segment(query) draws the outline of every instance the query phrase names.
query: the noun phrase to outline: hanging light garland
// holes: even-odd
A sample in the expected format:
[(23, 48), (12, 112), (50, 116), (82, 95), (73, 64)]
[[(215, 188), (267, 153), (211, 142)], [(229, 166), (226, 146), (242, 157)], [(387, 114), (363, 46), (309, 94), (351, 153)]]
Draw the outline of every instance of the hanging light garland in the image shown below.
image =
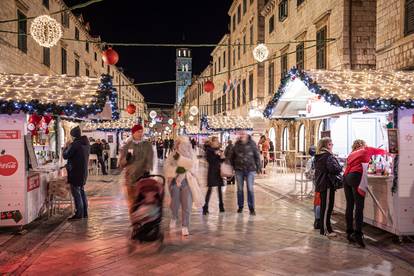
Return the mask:
[(265, 61), (268, 57), (269, 55), (269, 51), (266, 45), (262, 43), (255, 47), (255, 48), (253, 51), (253, 55), (256, 61), (261, 62)]
[(192, 116), (196, 116), (197, 115), (199, 111), (197, 107), (195, 106), (191, 106), (189, 111)]
[(189, 116), (189, 120), (192, 121), (194, 120), (194, 118), (191, 114), (191, 116)]
[(174, 122), (174, 120), (173, 119), (169, 119), (168, 122), (168, 124), (172, 125)]
[(149, 115), (151, 119), (155, 119), (157, 116), (157, 112), (153, 110), (149, 113)]
[(51, 17), (47, 15), (43, 15), (35, 18), (32, 23), (30, 29), (30, 33), (33, 38), (40, 46), (50, 48), (56, 45), (63, 35), (62, 30), (60, 23)]

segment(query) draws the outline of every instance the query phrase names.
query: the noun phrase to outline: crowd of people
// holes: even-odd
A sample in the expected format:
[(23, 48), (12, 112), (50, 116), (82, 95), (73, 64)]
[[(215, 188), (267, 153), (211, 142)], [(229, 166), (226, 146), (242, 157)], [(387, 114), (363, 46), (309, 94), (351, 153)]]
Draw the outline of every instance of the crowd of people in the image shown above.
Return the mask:
[[(170, 228), (175, 229), (179, 220), (180, 207), (182, 216), (181, 221), (181, 231), (184, 236), (189, 235), (191, 211), (194, 204), (202, 209), (203, 215), (209, 215), (209, 204), (213, 188), (217, 189), (219, 212), (225, 212), (222, 187), (226, 184), (237, 184), (237, 212), (242, 214), (244, 207), (244, 187), (247, 186), (247, 204), (251, 215), (256, 215), (254, 191), (255, 174), (263, 173), (269, 160), (273, 159), (274, 145), (268, 138), (262, 136), (257, 145), (246, 131), (241, 131), (235, 144), (230, 139), (224, 150), (217, 137), (212, 137), (205, 142), (204, 147), (205, 159), (208, 165), (207, 174), (207, 190), (204, 199), (195, 172), (196, 157), (195, 150), (198, 144), (195, 140), (182, 135), (175, 140), (169, 139), (155, 141), (155, 151), (152, 143), (144, 138), (144, 128), (140, 125), (134, 125), (131, 130), (132, 136), (124, 145), (120, 151), (120, 158), (119, 163), (122, 170), (125, 183), (128, 205), (130, 209), (137, 197), (136, 185), (137, 181), (154, 169), (154, 150), (159, 158), (164, 160), (164, 174), (171, 199), (170, 207), (172, 216), (170, 223)], [(315, 229), (319, 229), (321, 235), (332, 237), (338, 236), (331, 225), (331, 218), (335, 200), (335, 192), (343, 187), (346, 199), (346, 211), (345, 215), (347, 239), (351, 243), (355, 243), (361, 247), (365, 247), (362, 229), (365, 192), (360, 186), (363, 175), (362, 163), (368, 163), (373, 155), (384, 155), (388, 153), (384, 150), (370, 147), (362, 140), (354, 141), (351, 154), (347, 157), (345, 170), (334, 154), (332, 140), (326, 137), (319, 140), (317, 147), (310, 147), (309, 152), (311, 156), (310, 176), (313, 180), (315, 189), (315, 205), (320, 208), (315, 208)], [(88, 205), (84, 187), (87, 179), (88, 171), (89, 153), (97, 154), (99, 163), (103, 163), (108, 146), (105, 140), (93, 140), (81, 135), (80, 127), (76, 127), (70, 131), (73, 140), (67, 143), (63, 151), (63, 157), (68, 160), (66, 167), (76, 210), (71, 220), (88, 218)], [(105, 166), (101, 165), (103, 174), (107, 174)], [(223, 174), (223, 167), (227, 167), (227, 172)]]

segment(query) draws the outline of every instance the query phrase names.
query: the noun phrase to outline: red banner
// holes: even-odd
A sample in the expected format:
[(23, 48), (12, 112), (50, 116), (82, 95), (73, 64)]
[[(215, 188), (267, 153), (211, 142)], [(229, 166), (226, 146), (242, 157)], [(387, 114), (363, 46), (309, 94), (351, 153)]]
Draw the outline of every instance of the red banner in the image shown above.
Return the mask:
[(0, 130), (0, 139), (20, 139), (20, 131), (18, 130)]

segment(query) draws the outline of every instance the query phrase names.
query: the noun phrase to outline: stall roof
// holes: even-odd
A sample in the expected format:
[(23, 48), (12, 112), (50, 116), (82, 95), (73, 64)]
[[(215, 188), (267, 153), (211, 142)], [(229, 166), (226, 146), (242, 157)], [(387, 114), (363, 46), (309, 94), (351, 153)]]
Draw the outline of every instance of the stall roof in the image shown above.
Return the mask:
[(12, 113), (21, 111), (29, 113), (37, 112), (42, 113), (51, 113), (55, 115), (64, 115), (78, 117), (84, 117), (91, 114), (98, 114), (103, 110), (107, 100), (111, 102), (112, 108), (112, 113), (117, 112), (116, 101), (116, 91), (112, 86), (112, 80), (110, 76), (103, 74), (101, 78), (93, 77), (87, 77), (60, 75), (53, 75), (49, 76), (34, 74), (14, 74), (0, 73), (0, 113)]
[(98, 130), (99, 131), (113, 131), (122, 130), (127, 131), (131, 129), (133, 125), (137, 124), (137, 118), (125, 118), (119, 120), (103, 122), (88, 122), (82, 126), (83, 131), (89, 132)]
[(249, 117), (235, 116), (226, 116), (220, 115), (218, 116), (205, 116), (201, 118), (202, 129), (213, 131), (218, 131), (249, 130), (253, 130), (253, 125)]
[(209, 135), (213, 133), (213, 132), (206, 130), (200, 130), (199, 127), (191, 125), (187, 125), (185, 128), (185, 133), (188, 135)]
[(366, 108), (376, 111), (388, 111), (398, 108), (414, 108), (414, 90), (413, 86), (414, 76), (414, 72), (410, 71), (376, 71), (372, 70), (358, 71), (345, 70), (341, 71), (315, 70), (301, 71), (296, 69), (292, 69), (283, 80), (274, 96), (269, 102), (264, 112), (264, 117), (298, 117), (297, 111), (306, 110), (306, 105), (311, 98), (316, 96), (332, 107), (332, 112), (339, 112), (347, 110)]

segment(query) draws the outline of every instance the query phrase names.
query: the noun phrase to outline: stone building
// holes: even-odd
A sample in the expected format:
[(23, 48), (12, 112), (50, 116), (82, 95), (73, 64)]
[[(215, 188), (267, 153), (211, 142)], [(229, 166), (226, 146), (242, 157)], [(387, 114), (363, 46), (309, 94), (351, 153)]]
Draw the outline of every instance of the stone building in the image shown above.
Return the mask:
[(63, 74), (75, 76), (91, 76), (98, 77), (102, 74), (110, 74), (113, 78), (113, 83), (118, 92), (118, 101), (121, 117), (126, 117), (130, 116), (125, 110), (129, 103), (135, 103), (138, 112), (132, 116), (138, 116), (145, 117), (145, 109), (144, 98), (137, 88), (132, 85), (133, 81), (124, 74), (122, 69), (115, 66), (104, 64), (101, 58), (100, 37), (90, 35), (90, 24), (85, 22), (82, 16), (77, 16), (70, 12), (60, 13), (51, 16), (62, 24), (63, 38), (73, 39), (75, 40), (60, 40), (57, 45), (51, 48), (44, 48), (38, 45), (30, 35), (26, 36), (29, 32), (31, 20), (24, 20), (29, 17), (46, 14), (68, 8), (62, 0), (1, 0), (0, 5), (0, 20), (17, 19), (23, 19), (17, 22), (2, 23), (0, 29), (11, 33), (0, 33), (0, 73), (16, 73), (21, 74), (28, 73), (44, 75), (54, 75)]

